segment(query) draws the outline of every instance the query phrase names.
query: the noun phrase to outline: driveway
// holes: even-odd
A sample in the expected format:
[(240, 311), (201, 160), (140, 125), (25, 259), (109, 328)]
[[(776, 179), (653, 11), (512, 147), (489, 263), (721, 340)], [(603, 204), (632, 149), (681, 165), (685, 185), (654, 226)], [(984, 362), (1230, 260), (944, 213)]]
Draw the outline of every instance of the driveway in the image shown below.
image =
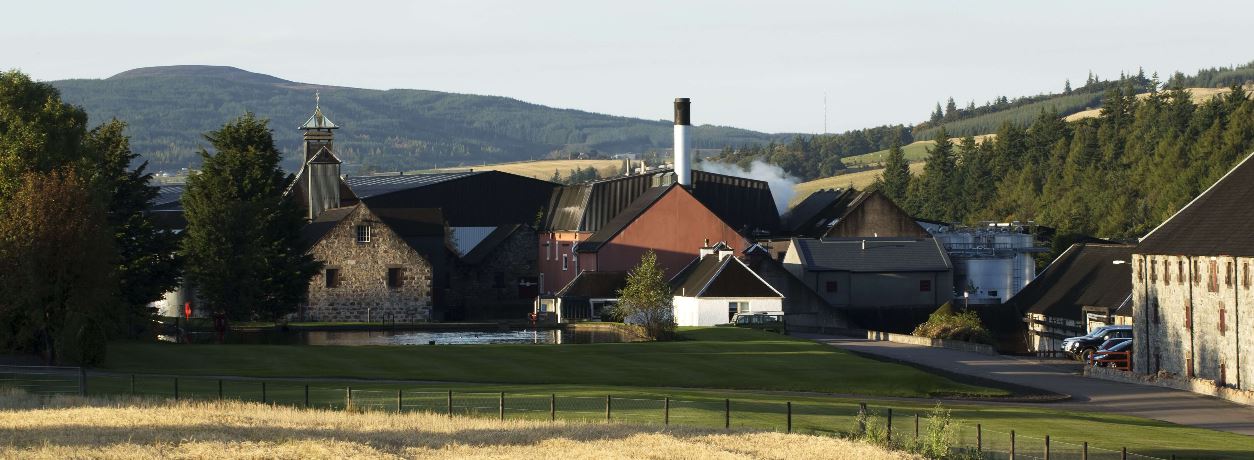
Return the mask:
[(797, 334), (798, 337), (807, 338), (856, 352), (883, 357), (958, 374), (973, 376), (1073, 396), (1070, 400), (1037, 404), (1059, 409), (1106, 412), (1148, 418), (1180, 424), (1254, 436), (1254, 408), (1199, 394), (1173, 389), (1088, 378), (1078, 374), (1078, 367), (1037, 359), (987, 355), (948, 349), (827, 335)]

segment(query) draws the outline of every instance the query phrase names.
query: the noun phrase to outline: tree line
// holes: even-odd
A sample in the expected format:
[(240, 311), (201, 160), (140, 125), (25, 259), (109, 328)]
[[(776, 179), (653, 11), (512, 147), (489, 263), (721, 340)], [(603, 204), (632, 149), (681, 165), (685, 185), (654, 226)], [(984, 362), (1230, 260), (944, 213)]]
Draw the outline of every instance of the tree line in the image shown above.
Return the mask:
[(283, 195), (290, 178), (279, 169), (280, 156), (266, 122), (247, 114), (204, 136), (215, 150), (200, 149), (204, 172), (190, 177), (183, 200), (188, 225), (181, 235), (159, 223), (150, 210), (158, 193), (146, 166), (131, 149), (124, 122), (114, 119), (88, 129), (88, 114), (80, 107), (63, 102), (59, 90), (16, 71), (0, 72), (0, 197), (0, 298), (0, 351), (39, 354), (49, 363), (93, 364), (103, 359), (108, 339), (155, 337), (156, 311), (149, 305), (182, 283), (194, 286), (204, 306), (234, 319), (274, 319), (297, 308), (317, 265), (302, 249), (298, 234), (303, 222), (298, 205)]
[(761, 161), (777, 165), (790, 174), (805, 181), (837, 174), (847, 169), (841, 158), (883, 150), (894, 144), (900, 145), (914, 142), (910, 128), (902, 125), (886, 125), (879, 127), (849, 131), (844, 133), (807, 136), (799, 135), (793, 137), (789, 142), (745, 145), (738, 147), (726, 147), (710, 159), (717, 162), (736, 164), (747, 171), (754, 161)]
[(1240, 86), (1233, 86), (1231, 93), (1197, 104), (1180, 84), (1138, 98), (1139, 88), (1130, 82), (1104, 93), (1100, 116), (1067, 123), (1055, 112), (1042, 110), (1035, 122), (1025, 127), (1005, 122), (991, 139), (978, 144), (971, 135), (953, 143), (942, 126), (928, 155), (923, 173), (912, 177), (898, 147), (890, 150), (883, 178), (875, 185), (917, 217), (954, 222), (972, 222), (982, 220), (1031, 220), (1057, 228), (1060, 234), (1080, 234), (1111, 238), (1135, 238), (1145, 234), (1214, 182), (1254, 148), (1254, 103)]

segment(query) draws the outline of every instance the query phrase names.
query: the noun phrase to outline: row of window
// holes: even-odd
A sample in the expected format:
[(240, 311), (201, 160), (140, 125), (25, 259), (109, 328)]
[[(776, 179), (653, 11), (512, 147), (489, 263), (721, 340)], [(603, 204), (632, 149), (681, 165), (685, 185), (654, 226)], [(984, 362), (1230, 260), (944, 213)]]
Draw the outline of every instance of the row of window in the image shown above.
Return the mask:
[[(1192, 261), (1191, 273), (1186, 269), (1184, 257), (1177, 257), (1174, 264), (1171, 263), (1171, 256), (1160, 258), (1150, 258), (1149, 271), (1149, 279), (1151, 283), (1159, 283), (1159, 266), (1161, 261), (1162, 279), (1162, 284), (1169, 285), (1173, 283), (1173, 267), (1174, 269), (1174, 282), (1183, 285), (1191, 279), (1194, 285), (1200, 285), (1203, 277), (1198, 258)], [(1207, 265), (1206, 276), (1208, 292), (1218, 292), (1220, 284), (1220, 276), (1219, 264), (1217, 260), (1210, 260)], [(1224, 261), (1224, 285), (1231, 288), (1235, 281), (1235, 268), (1232, 261)], [(1251, 286), (1251, 272), (1248, 262), (1242, 262), (1241, 275), (1241, 285), (1248, 290)], [(1142, 276), (1145, 263), (1142, 259), (1137, 266), (1137, 277)]]
[[(404, 279), (404, 268), (397, 267), (387, 268), (387, 276), (386, 280), (388, 288), (395, 289), (403, 287)], [(342, 277), (341, 269), (337, 268), (326, 268), (324, 271), (324, 286), (327, 288), (336, 288), (341, 285)]]

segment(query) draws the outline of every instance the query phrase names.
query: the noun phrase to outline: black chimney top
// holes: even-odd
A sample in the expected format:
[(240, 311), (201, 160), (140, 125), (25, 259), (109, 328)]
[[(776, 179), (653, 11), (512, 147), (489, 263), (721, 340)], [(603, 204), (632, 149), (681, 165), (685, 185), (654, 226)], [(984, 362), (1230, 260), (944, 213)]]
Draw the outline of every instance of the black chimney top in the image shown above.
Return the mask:
[(690, 98), (676, 98), (674, 102), (674, 125), (690, 125)]

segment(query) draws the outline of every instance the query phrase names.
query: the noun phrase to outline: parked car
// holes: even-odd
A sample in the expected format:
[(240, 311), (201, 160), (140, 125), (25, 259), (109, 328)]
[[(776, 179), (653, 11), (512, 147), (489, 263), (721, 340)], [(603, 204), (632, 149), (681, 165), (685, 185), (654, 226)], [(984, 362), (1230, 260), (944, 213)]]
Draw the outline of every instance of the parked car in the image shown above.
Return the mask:
[(787, 334), (786, 324), (783, 313), (767, 312), (750, 312), (746, 313), (737, 313), (732, 320), (732, 324), (736, 327), (749, 328)]
[(1096, 352), (1108, 351), (1109, 350), (1120, 343), (1126, 342), (1132, 340), (1131, 338), (1116, 337), (1118, 338), (1112, 338), (1105, 341), (1100, 345), (1097, 348)]
[(1097, 328), (1085, 336), (1075, 337), (1064, 339), (1062, 345), (1063, 351), (1082, 361), (1088, 361), (1093, 352), (1097, 351), (1101, 344), (1111, 339), (1118, 338), (1132, 338), (1132, 327), (1127, 325), (1111, 325)]
[[(1102, 348), (1093, 353), (1092, 359), (1097, 361), (1114, 358), (1123, 358), (1123, 354), (1117, 355), (1112, 355), (1107, 353), (1112, 352), (1122, 352), (1131, 351), (1132, 343), (1132, 339), (1127, 339), (1118, 342), (1108, 348)], [(1094, 366), (1103, 367), (1118, 367), (1119, 363), (1113, 362), (1094, 362)]]

